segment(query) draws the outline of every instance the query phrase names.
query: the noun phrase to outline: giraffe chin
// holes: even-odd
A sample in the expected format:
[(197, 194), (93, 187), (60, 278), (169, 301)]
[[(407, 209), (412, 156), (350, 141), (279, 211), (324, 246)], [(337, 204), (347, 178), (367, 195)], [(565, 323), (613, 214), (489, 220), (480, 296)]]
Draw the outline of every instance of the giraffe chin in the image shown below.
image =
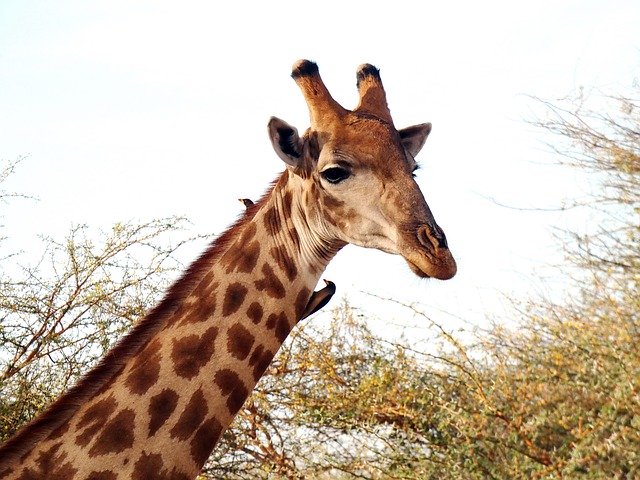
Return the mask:
[(448, 280), (455, 276), (457, 270), (457, 266), (455, 261), (448, 249), (444, 250), (441, 248), (438, 256), (442, 259), (436, 263), (428, 259), (419, 259), (423, 261), (414, 262), (405, 257), (405, 260), (413, 272), (418, 276), (422, 278), (433, 278), (441, 280)]

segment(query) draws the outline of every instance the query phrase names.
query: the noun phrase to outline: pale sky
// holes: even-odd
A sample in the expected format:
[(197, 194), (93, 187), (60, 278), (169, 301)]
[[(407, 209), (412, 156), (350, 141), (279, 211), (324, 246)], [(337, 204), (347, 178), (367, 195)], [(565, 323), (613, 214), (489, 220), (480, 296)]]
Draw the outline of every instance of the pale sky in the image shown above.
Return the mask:
[(500, 207), (488, 198), (517, 207), (554, 207), (566, 195), (582, 194), (575, 175), (547, 166), (553, 159), (544, 146), (545, 135), (525, 122), (537, 107), (530, 95), (553, 100), (584, 86), (612, 92), (628, 89), (640, 67), (640, 5), (637, 1), (435, 2), (371, 1), (275, 2), (61, 1), (0, 0), (0, 160), (27, 156), (6, 188), (39, 197), (39, 201), (16, 200), (4, 208), (5, 234), (28, 253), (38, 233), (62, 237), (72, 224), (84, 223), (105, 229), (115, 222), (187, 214), (196, 232), (221, 232), (243, 210), (238, 197), (258, 198), (283, 166), (272, 150), (265, 130), (269, 116), (276, 115), (304, 130), (308, 125), (306, 104), (290, 75), (291, 64), (300, 57), (315, 60), (332, 95), (348, 109), (356, 104), (355, 71), (365, 61), (379, 66), (397, 127), (430, 121), (435, 127), (418, 159), (422, 166), (417, 179), (439, 224), (444, 228), (459, 266), (458, 277), (446, 283), (416, 279), (401, 258), (350, 246), (340, 253), (323, 276), (337, 282), (339, 295), (351, 296), (357, 305), (368, 301), (358, 291), (423, 303), (456, 315), (476, 319), (500, 309), (503, 293), (561, 289), (562, 279), (547, 283), (531, 278), (561, 257), (550, 233), (569, 221), (558, 213), (524, 212)]

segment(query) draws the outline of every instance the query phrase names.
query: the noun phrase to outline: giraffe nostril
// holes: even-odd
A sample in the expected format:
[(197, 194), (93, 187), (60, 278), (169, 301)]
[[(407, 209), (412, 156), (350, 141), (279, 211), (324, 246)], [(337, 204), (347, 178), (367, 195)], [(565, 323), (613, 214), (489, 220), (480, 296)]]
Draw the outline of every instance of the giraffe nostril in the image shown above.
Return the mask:
[(438, 248), (448, 248), (448, 245), (446, 237), (443, 230), (439, 227), (440, 226), (435, 225), (433, 235), (437, 240), (438, 244)]
[(432, 226), (426, 223), (426, 225), (419, 227), (417, 234), (418, 239), (422, 245), (428, 248), (444, 249), (448, 248), (446, 237), (442, 229), (435, 224)]
[(423, 226), (418, 228), (417, 237), (420, 243), (425, 247), (429, 249), (437, 248), (437, 243), (433, 243), (429, 234), (429, 230), (427, 226)]

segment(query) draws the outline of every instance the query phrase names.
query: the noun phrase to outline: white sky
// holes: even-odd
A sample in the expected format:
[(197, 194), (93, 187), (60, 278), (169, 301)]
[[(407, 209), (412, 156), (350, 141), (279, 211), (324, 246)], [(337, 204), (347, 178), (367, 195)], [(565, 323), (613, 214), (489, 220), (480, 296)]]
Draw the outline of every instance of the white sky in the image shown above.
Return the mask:
[(361, 290), (427, 304), (465, 318), (482, 318), (484, 313), (499, 310), (502, 292), (557, 289), (558, 285), (534, 282), (530, 276), (560, 258), (550, 232), (567, 220), (555, 213), (530, 213), (502, 208), (488, 199), (523, 207), (556, 207), (563, 196), (580, 193), (575, 177), (547, 164), (552, 160), (542, 143), (544, 136), (525, 122), (537, 105), (527, 95), (551, 99), (561, 97), (583, 86), (615, 91), (627, 88), (638, 73), (640, 9), (638, 1), (432, 2), (376, 1), (269, 2), (61, 1), (0, 0), (0, 159), (9, 160), (28, 155), (6, 188), (39, 197), (39, 201), (15, 201), (4, 209), (5, 233), (28, 252), (38, 232), (61, 237), (75, 222), (108, 229), (113, 222), (186, 214), (198, 232), (221, 232), (243, 209), (237, 197), (258, 198), (283, 166), (272, 151), (265, 131), (269, 116), (277, 115), (304, 130), (308, 124), (306, 104), (289, 74), (292, 63), (300, 57), (315, 60), (330, 91), (348, 109), (356, 104), (355, 69), (366, 61), (380, 67), (392, 113), (398, 127), (430, 121), (435, 127), (419, 159), (422, 165), (418, 179), (439, 224), (444, 228), (459, 265), (459, 275), (448, 283), (416, 279), (401, 258), (353, 247), (343, 250), (324, 275), (337, 283), (339, 292), (365, 302), (356, 292)]

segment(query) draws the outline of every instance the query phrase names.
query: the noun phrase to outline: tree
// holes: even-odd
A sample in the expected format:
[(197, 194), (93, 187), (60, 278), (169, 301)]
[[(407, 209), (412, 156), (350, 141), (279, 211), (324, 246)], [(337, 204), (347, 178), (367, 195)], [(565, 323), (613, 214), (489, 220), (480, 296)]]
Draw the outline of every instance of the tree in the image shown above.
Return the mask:
[[(181, 267), (175, 255), (177, 250), (191, 239), (185, 239), (173, 244), (167, 240), (186, 225), (185, 218), (171, 217), (138, 224), (122, 223), (114, 225), (110, 232), (96, 234), (84, 225), (73, 226), (63, 242), (46, 236), (43, 240), (43, 252), (35, 264), (19, 266), (20, 255), (4, 257), (0, 278), (0, 440), (7, 438), (22, 424), (30, 419), (94, 363), (131, 324), (153, 305), (173, 274)], [(0, 185), (15, 170), (16, 162), (9, 162), (0, 171)], [(15, 195), (0, 189), (0, 199)]]

